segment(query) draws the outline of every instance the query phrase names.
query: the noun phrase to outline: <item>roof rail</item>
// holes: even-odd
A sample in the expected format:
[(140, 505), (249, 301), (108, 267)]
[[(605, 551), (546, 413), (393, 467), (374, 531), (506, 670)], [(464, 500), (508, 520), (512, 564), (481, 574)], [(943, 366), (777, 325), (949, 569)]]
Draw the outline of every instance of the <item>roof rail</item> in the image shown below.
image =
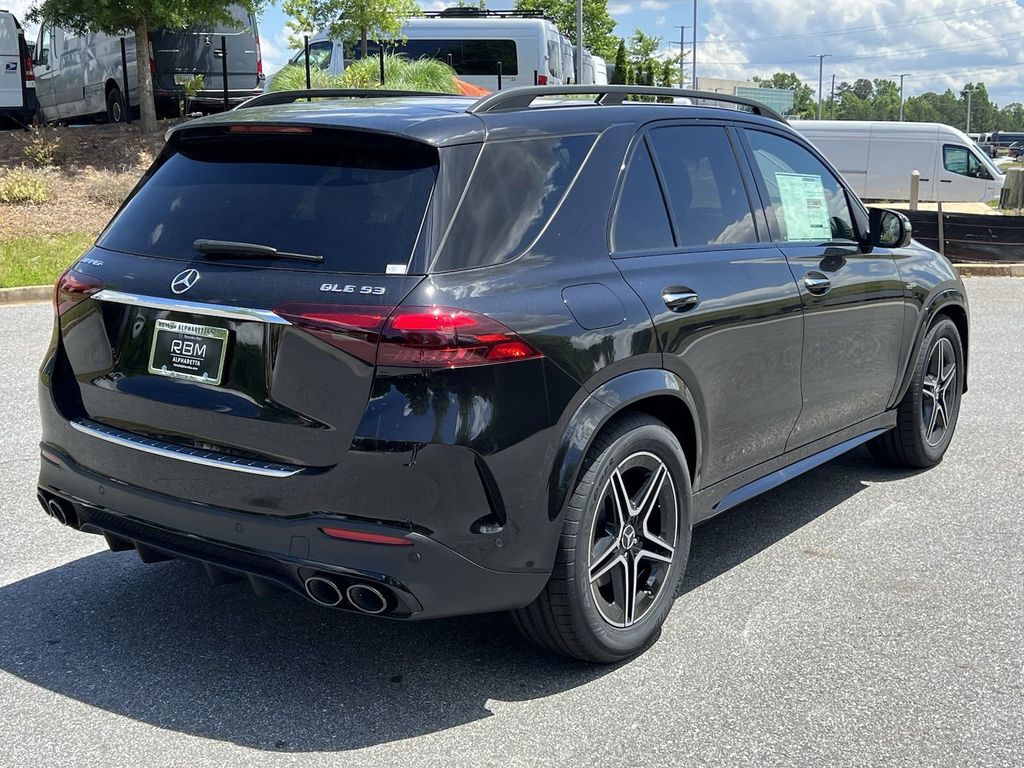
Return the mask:
[(499, 91), (478, 100), (467, 111), (474, 114), (528, 109), (536, 99), (548, 96), (594, 95), (593, 103), (597, 105), (620, 105), (630, 96), (648, 96), (681, 97), (702, 101), (711, 101), (747, 107), (752, 113), (785, 123), (786, 119), (774, 110), (752, 99), (733, 95), (711, 92), (660, 87), (625, 85), (572, 85), (568, 86), (541, 86), (525, 87)]
[(420, 12), (420, 16), (430, 18), (508, 18), (541, 19), (553, 21), (543, 10), (498, 10), (482, 9), (472, 6), (453, 6), (441, 10)]
[(310, 89), (284, 90), (267, 93), (253, 97), (237, 105), (234, 109), (240, 109), (262, 106), (289, 104), (306, 99), (378, 98), (401, 97), (434, 97), (451, 95), (432, 92), (375, 89)]

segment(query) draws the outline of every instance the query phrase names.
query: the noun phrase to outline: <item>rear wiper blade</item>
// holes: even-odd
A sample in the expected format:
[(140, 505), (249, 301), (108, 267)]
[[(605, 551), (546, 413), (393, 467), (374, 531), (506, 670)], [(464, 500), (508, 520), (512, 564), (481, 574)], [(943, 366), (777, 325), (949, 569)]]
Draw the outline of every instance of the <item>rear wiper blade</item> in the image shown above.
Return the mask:
[(323, 262), (323, 257), (318, 255), (283, 252), (270, 246), (241, 242), (218, 240), (198, 239), (193, 242), (193, 248), (200, 253), (207, 256), (230, 258), (249, 258), (288, 259), (317, 262)]

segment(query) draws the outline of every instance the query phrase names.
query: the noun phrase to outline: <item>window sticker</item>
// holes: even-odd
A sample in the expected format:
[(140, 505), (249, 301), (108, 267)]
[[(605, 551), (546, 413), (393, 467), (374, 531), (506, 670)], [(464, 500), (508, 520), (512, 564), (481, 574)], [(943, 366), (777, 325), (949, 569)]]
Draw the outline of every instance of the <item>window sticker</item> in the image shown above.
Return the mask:
[(832, 236), (828, 205), (823, 184), (820, 176), (812, 174), (775, 173), (781, 201), (787, 240), (830, 240)]

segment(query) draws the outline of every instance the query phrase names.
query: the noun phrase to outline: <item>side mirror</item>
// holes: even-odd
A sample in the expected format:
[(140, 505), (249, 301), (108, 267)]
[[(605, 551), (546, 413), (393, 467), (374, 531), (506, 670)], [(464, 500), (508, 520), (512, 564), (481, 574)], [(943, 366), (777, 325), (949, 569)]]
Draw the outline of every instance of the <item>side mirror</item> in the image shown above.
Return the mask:
[(871, 245), (887, 248), (902, 248), (910, 244), (912, 237), (912, 225), (909, 219), (903, 214), (897, 211), (872, 208), (869, 213), (869, 241)]

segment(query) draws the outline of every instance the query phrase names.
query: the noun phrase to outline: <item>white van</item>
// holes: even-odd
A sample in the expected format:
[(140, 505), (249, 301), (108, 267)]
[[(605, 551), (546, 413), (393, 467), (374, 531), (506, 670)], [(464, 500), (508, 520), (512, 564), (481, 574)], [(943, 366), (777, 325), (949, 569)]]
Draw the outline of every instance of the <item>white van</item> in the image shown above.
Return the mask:
[(843, 175), (861, 199), (898, 201), (910, 199), (910, 174), (917, 169), (920, 173), (919, 200), (923, 202), (983, 202), (999, 197), (1005, 176), (966, 134), (947, 125), (935, 123), (866, 121), (794, 121), (790, 124), (819, 149)]
[[(500, 61), (502, 89), (526, 86), (562, 84), (572, 78), (572, 70), (566, 72), (559, 31), (550, 20), (529, 12), (513, 12), (481, 11), (476, 8), (455, 8), (409, 19), (402, 27), (403, 42), (383, 44), (386, 52), (405, 55), (411, 59), (430, 58), (449, 63), (462, 81), (494, 91), (498, 89), (498, 65)], [(339, 41), (330, 41), (326, 34), (318, 33), (310, 41), (310, 64), (337, 75), (343, 71), (346, 59), (353, 60), (362, 56), (358, 43), (345, 46)], [(377, 41), (369, 41), (367, 56), (374, 57), (379, 54)], [(303, 52), (299, 51), (288, 63), (303, 66)]]
[(594, 84), (603, 85), (608, 84), (607, 64), (604, 58), (595, 55), (592, 57), (594, 74)]
[[(196, 107), (222, 107), (224, 90), (224, 58), (219, 39), (225, 37), (228, 103), (236, 104), (262, 92), (263, 78), (256, 17), (240, 6), (231, 6), (232, 23), (176, 29), (155, 29), (150, 36), (149, 55), (157, 113), (177, 115), (179, 99), (184, 95), (183, 83), (198, 74), (204, 77), (204, 87), (190, 102)], [(123, 92), (125, 81), (122, 65), (120, 38), (100, 33), (81, 35), (44, 22), (39, 31), (35, 52), (37, 90), (42, 120), (49, 122), (72, 120), (101, 115), (111, 122), (121, 122), (125, 117)], [(139, 104), (135, 35), (125, 35), (127, 65), (128, 101), (133, 108)]]
[(36, 111), (35, 83), (32, 63), (24, 36), (24, 30), (10, 11), (0, 10), (0, 126), (8, 119), (21, 126), (28, 125)]

